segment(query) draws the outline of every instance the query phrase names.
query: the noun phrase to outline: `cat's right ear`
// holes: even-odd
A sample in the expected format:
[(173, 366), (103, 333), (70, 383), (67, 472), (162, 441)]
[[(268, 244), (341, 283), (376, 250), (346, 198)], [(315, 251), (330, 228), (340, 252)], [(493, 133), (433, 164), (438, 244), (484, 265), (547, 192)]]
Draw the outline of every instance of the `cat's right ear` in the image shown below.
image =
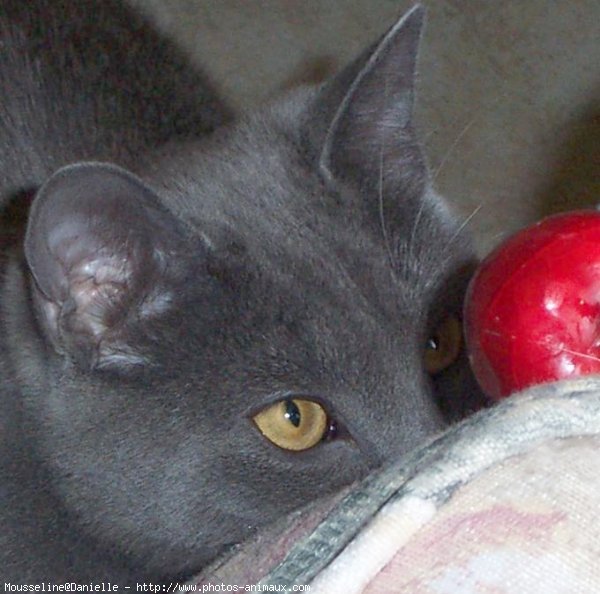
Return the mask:
[(84, 163), (60, 169), (40, 189), (32, 206), (25, 241), (25, 255), (33, 280), (33, 296), (40, 323), (55, 350), (68, 355), (86, 367), (123, 367), (144, 363), (144, 355), (136, 349), (136, 324), (146, 316), (156, 315), (170, 309), (173, 296), (167, 281), (182, 260), (178, 255), (182, 253), (181, 242), (186, 233), (175, 216), (163, 207), (157, 195), (135, 176), (115, 166), (97, 163)]
[(326, 179), (372, 184), (380, 183), (382, 174), (395, 189), (403, 186), (411, 188), (422, 185), (425, 174), (425, 166), (413, 132), (412, 118), (415, 74), (418, 50), (425, 10), (418, 5), (407, 13), (376, 43), (330, 81), (323, 86), (309, 109), (307, 128), (311, 145), (316, 152), (320, 170)]

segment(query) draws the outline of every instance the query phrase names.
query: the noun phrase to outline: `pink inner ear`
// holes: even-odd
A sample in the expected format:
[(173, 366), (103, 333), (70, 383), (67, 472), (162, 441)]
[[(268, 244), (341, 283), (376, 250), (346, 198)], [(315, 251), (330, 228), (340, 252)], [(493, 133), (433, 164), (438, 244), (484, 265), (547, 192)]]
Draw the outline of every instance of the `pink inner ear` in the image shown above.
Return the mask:
[(125, 259), (108, 256), (104, 257), (100, 256), (92, 260), (84, 260), (69, 272), (70, 297), (74, 303), (77, 320), (77, 326), (96, 338), (100, 338), (112, 324), (110, 316), (114, 309), (125, 296), (129, 288), (128, 282), (131, 276), (130, 263)]
[(25, 243), (26, 258), (35, 283), (35, 298), (42, 324), (53, 342), (55, 349), (93, 366), (132, 364), (143, 362), (144, 357), (136, 351), (136, 339), (140, 332), (133, 327), (141, 320), (165, 313), (171, 305), (172, 294), (166, 287), (168, 277), (164, 273), (173, 254), (178, 253), (184, 242), (178, 220), (162, 207), (160, 198), (133, 175), (115, 166), (98, 163), (81, 163), (60, 169), (40, 189), (31, 210)]

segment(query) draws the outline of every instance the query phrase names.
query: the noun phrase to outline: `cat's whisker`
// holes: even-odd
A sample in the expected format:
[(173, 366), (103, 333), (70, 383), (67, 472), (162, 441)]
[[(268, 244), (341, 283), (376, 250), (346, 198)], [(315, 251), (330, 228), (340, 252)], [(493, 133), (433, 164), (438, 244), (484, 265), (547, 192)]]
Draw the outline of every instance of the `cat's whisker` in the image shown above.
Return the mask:
[(582, 357), (583, 358), (593, 360), (593, 361), (600, 362), (600, 358), (589, 354), (569, 349), (563, 347), (562, 350), (565, 353)]

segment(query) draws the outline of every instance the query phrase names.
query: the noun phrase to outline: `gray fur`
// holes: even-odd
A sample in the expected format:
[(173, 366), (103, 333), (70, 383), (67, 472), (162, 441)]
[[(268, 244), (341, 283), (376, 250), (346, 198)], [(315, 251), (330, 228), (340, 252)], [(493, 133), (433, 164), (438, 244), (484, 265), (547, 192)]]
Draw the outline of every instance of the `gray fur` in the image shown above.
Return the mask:
[[(171, 580), (187, 576), (276, 518), (398, 457), (479, 402), (465, 358), (434, 379), (424, 372), (422, 360), (426, 338), (446, 311), (459, 315), (473, 253), (433, 188), (411, 124), (414, 70), (423, 10), (416, 9), (333, 80), (319, 88), (299, 89), (279, 102), (234, 123), (205, 80), (138, 16), (114, 1), (0, 0), (0, 244), (0, 410), (2, 443), (0, 455), (0, 565), (5, 582), (27, 582)], [(338, 437), (301, 453), (284, 452), (266, 441), (249, 419), (259, 409), (290, 394), (321, 400), (340, 427)], [(27, 222), (24, 204), (34, 198)]]

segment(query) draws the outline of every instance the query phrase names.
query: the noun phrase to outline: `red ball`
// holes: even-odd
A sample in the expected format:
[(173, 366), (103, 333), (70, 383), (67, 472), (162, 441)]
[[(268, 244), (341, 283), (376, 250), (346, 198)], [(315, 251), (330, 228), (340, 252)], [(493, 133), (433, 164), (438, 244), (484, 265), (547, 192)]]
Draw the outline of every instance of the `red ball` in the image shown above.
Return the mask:
[(531, 385), (593, 373), (600, 373), (600, 211), (578, 211), (550, 217), (519, 232), (501, 245), (484, 260), (470, 284), (465, 305), (465, 331), (470, 360), (475, 374), (484, 391), (493, 399), (499, 399)]

